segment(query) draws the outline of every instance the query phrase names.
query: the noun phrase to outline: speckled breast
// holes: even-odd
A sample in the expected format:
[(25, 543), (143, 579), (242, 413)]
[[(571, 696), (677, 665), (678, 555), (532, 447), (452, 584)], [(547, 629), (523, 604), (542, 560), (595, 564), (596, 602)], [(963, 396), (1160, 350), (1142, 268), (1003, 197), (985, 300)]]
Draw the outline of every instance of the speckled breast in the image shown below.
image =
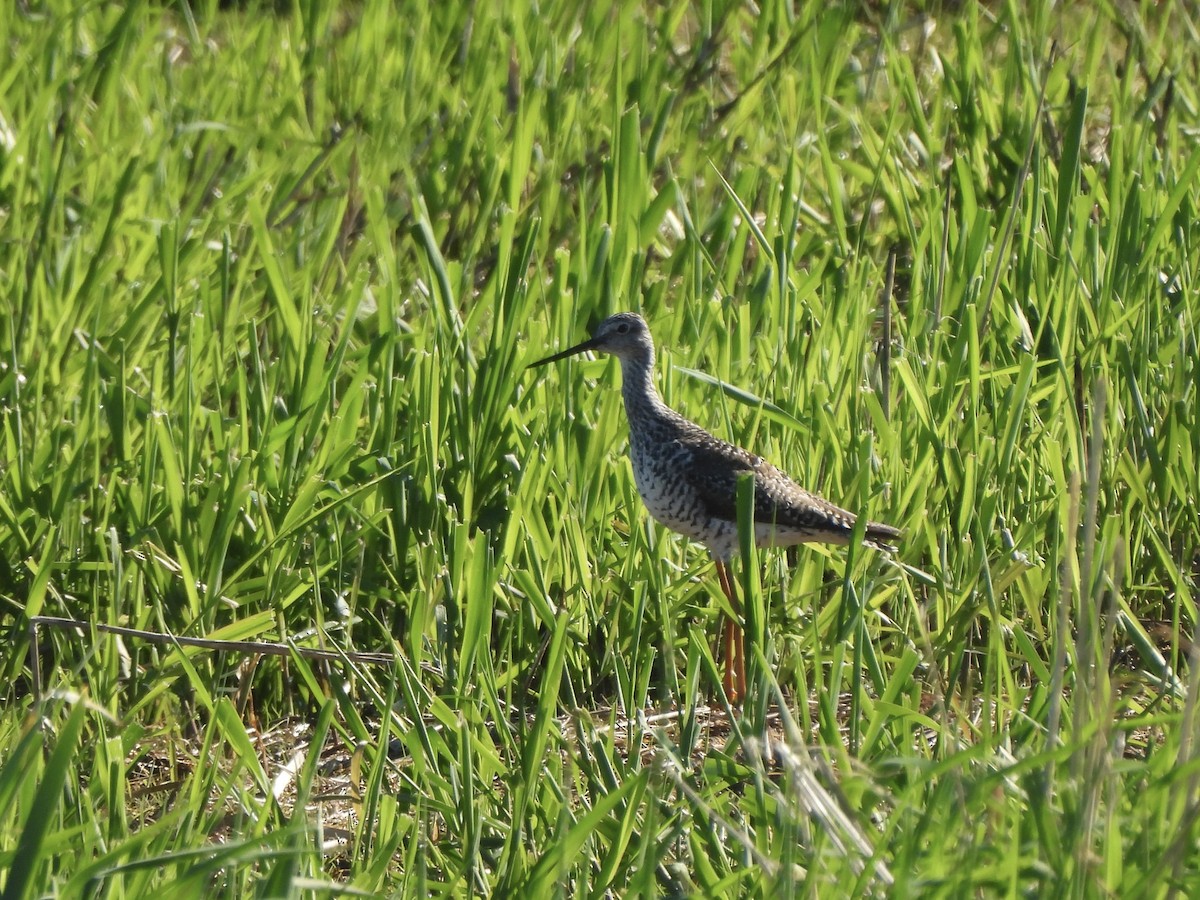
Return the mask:
[(631, 446), (631, 459), (636, 485), (643, 502), (654, 519), (666, 527), (695, 540), (706, 543), (713, 536), (709, 533), (710, 517), (702, 501), (681, 473), (686, 451), (676, 443), (674, 452), (669, 444), (651, 448), (635, 444)]

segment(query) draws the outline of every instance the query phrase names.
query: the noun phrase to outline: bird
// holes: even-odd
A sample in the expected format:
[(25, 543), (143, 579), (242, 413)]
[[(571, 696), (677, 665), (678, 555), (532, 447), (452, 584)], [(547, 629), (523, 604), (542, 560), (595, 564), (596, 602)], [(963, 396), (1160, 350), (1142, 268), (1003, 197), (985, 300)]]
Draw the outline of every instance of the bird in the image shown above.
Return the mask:
[[(630, 431), (629, 452), (637, 490), (650, 515), (665, 527), (705, 546), (713, 558), (721, 588), (736, 615), (740, 609), (728, 568), (739, 547), (737, 507), (738, 479), (750, 475), (754, 484), (753, 523), (755, 544), (759, 547), (786, 547), (808, 542), (848, 544), (858, 516), (805, 489), (765, 459), (717, 437), (668, 406), (659, 395), (654, 382), (655, 347), (648, 323), (635, 312), (621, 312), (602, 319), (589, 340), (529, 364), (532, 369), (592, 350), (615, 356), (621, 364), (623, 400)], [(736, 703), (746, 696), (743, 637), (740, 624), (727, 617), (725, 623), (725, 671), (723, 683), (727, 698)], [(864, 543), (891, 552), (903, 534), (898, 528), (869, 520), (864, 527)]]

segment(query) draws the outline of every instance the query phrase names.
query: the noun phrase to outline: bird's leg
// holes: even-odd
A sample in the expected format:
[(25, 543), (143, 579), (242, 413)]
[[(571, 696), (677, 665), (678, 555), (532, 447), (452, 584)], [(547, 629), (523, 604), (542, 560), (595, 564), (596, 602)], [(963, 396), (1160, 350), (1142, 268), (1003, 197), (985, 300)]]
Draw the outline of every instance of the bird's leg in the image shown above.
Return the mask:
[(723, 685), (725, 696), (732, 702), (737, 702), (733, 668), (734, 663), (731, 654), (733, 646), (733, 631), (734, 625), (732, 619), (726, 616), (723, 623), (724, 666), (723, 679)]
[[(744, 699), (747, 691), (745, 669), (745, 654), (742, 628), (734, 618), (727, 618), (724, 631), (725, 641), (725, 662), (726, 668), (723, 682), (726, 695), (731, 701), (737, 703)], [(722, 589), (728, 600), (734, 617), (741, 616), (740, 607), (737, 600), (727, 566), (722, 560), (716, 560), (717, 573)]]

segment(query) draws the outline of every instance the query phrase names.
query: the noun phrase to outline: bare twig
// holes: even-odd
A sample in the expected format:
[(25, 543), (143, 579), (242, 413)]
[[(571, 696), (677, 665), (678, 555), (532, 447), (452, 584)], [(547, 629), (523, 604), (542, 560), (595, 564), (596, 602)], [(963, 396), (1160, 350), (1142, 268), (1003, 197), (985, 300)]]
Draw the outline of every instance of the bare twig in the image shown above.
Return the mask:
[(40, 626), (84, 632), (91, 630), (126, 637), (136, 638), (154, 644), (195, 647), (217, 651), (277, 656), (297, 655), (303, 658), (328, 661), (345, 661), (377, 665), (387, 665), (396, 662), (396, 655), (388, 653), (329, 650), (301, 647), (288, 643), (226, 640), (183, 636), (58, 617), (36, 616), (30, 619), (29, 628), (31, 652), (31, 679), (35, 701), (41, 699), (40, 652), (38, 634)]

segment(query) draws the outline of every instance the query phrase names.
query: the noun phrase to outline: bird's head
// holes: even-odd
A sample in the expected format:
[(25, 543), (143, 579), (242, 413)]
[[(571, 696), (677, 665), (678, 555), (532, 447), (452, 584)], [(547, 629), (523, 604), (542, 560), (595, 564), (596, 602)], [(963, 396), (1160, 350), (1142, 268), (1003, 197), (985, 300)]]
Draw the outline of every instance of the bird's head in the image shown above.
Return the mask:
[(614, 314), (603, 320), (594, 331), (592, 338), (559, 353), (532, 363), (530, 367), (539, 366), (590, 350), (613, 354), (622, 359), (637, 359), (644, 356), (653, 361), (653, 344), (648, 325), (640, 315), (630, 312)]

